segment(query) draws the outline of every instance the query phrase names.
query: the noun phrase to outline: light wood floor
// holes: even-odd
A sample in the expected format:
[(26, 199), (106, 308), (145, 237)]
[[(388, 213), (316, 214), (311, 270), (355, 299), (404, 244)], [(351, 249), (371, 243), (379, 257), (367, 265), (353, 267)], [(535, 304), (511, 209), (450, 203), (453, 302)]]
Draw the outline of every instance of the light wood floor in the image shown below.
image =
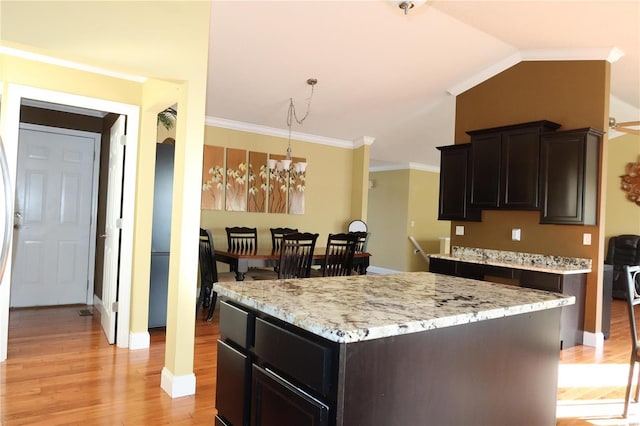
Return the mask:
[[(9, 349), (7, 362), (0, 364), (0, 426), (23, 425), (212, 425), (214, 416), (217, 322), (217, 314), (212, 323), (197, 320), (194, 368), (197, 382), (196, 396), (172, 399), (160, 389), (160, 377), (164, 356), (164, 332), (151, 332), (151, 349), (130, 351), (107, 345), (99, 325), (99, 315), (81, 317), (78, 312), (86, 306), (17, 310), (10, 312)], [(630, 344), (628, 324), (624, 301), (613, 300), (611, 337), (605, 341), (605, 349), (599, 353), (593, 348), (580, 346), (562, 351), (560, 356), (557, 425), (608, 425), (637, 424), (640, 417), (640, 404), (632, 404), (628, 421), (621, 417), (624, 394), (627, 379)], [(523, 384), (523, 399), (528, 394)]]

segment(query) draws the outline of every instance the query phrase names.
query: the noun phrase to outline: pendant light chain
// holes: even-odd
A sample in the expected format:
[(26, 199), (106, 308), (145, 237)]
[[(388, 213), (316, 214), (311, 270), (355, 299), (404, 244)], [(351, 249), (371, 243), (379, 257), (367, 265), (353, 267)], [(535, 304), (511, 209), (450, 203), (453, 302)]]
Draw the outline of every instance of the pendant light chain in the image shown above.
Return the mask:
[(290, 98), (290, 103), (289, 105), (287, 118), (288, 134), (287, 159), (291, 161), (291, 127), (294, 119), (301, 126), (305, 120), (308, 116), (310, 112), (311, 102), (313, 97), (314, 91), (314, 87), (318, 80), (311, 78), (307, 80), (307, 84), (311, 86), (311, 93), (307, 100), (307, 106), (306, 111), (304, 115), (301, 119), (298, 118), (293, 100), (293, 98)]

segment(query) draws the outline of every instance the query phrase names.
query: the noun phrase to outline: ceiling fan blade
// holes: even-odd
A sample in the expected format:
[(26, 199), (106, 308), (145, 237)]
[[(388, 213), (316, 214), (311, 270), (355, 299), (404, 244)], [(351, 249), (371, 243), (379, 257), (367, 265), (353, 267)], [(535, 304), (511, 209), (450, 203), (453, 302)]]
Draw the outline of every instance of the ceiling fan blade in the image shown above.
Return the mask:
[[(620, 132), (628, 133), (631, 134), (640, 135), (640, 129), (636, 129), (621, 127), (620, 128), (618, 124), (614, 130)], [(639, 123), (640, 125), (640, 122), (638, 122)]]
[(617, 121), (616, 126), (623, 126), (621, 127), (630, 126), (638, 126), (640, 125), (640, 121), (632, 121), (628, 122), (618, 122)]

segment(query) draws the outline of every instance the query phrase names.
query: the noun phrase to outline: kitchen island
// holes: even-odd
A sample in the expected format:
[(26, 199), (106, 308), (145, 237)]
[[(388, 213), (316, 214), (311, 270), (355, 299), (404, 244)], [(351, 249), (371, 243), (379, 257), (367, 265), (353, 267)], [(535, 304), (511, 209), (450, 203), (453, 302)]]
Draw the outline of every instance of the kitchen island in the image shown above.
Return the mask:
[(464, 424), (483, 425), (554, 424), (559, 353), (560, 307), (575, 303), (572, 296), (429, 273), (405, 273), (393, 275), (375, 275), (288, 280), (215, 283), (214, 288), (221, 297), (216, 400), (216, 423), (222, 425), (393, 425)]

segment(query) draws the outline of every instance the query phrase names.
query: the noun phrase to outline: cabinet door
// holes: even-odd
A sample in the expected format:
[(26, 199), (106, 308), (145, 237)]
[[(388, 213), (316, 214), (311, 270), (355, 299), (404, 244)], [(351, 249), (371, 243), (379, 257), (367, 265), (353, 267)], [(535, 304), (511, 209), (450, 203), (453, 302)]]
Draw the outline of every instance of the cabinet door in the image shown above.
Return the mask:
[(429, 272), (447, 275), (457, 276), (457, 266), (458, 262), (455, 261), (436, 258), (430, 258), (429, 267)]
[(237, 426), (243, 426), (248, 424), (249, 416), (247, 411), (249, 406), (250, 362), (248, 356), (219, 340), (218, 339), (217, 370), (216, 395), (216, 407), (218, 414), (224, 422)]
[(308, 426), (324, 426), (329, 424), (329, 410), (328, 406), (297, 388), (292, 384), (281, 377), (254, 364), (252, 374), (253, 378), (252, 387), (252, 426), (281, 426), (285, 425)]
[(498, 132), (472, 136), (471, 140), (472, 144), (471, 153), (471, 205), (475, 207), (490, 208), (499, 208), (499, 203), (501, 152), (501, 133)]
[(470, 144), (459, 144), (450, 146), (438, 147), (441, 153), (440, 174), (439, 203), (438, 220), (479, 220), (480, 216), (480, 212), (475, 209), (471, 209), (469, 205), (470, 194), (469, 181), (469, 160)]
[(539, 168), (540, 146), (540, 129), (536, 127), (518, 129), (505, 132), (502, 137), (502, 158), (500, 207), (515, 209), (537, 209), (539, 205)]
[(602, 132), (592, 129), (581, 129), (573, 131), (559, 132), (543, 135), (541, 150), (541, 178), (542, 200), (541, 223), (596, 225), (596, 219), (598, 184), (598, 167), (599, 145)]

